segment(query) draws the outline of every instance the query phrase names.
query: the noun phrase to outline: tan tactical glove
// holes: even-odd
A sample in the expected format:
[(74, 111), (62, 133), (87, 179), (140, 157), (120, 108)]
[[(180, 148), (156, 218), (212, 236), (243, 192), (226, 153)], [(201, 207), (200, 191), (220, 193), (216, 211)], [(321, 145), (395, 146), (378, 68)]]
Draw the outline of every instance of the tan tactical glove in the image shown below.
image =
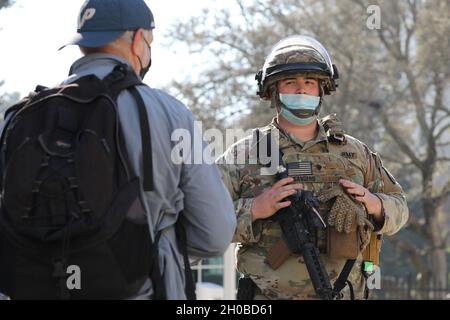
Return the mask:
[(334, 203), (330, 211), (328, 219), (328, 226), (333, 227), (339, 232), (349, 233), (357, 231), (361, 242), (361, 251), (367, 246), (370, 241), (371, 232), (375, 228), (366, 217), (365, 209), (363, 204), (361, 204), (354, 202), (339, 184), (330, 189), (323, 190), (317, 197), (320, 202), (326, 202), (334, 198), (336, 198)]
[(328, 222), (329, 226), (334, 226), (338, 232), (343, 232), (347, 233), (354, 232), (358, 226), (363, 226), (365, 218), (365, 211), (361, 204), (359, 205), (352, 201), (349, 196), (343, 193), (339, 196), (336, 199), (333, 206), (330, 211), (330, 214), (328, 218)]
[(341, 185), (335, 185), (333, 188), (321, 191), (317, 197), (320, 202), (326, 202), (334, 198), (336, 198), (329, 215), (328, 220), (328, 225), (334, 227), (339, 232), (344, 232), (346, 233), (355, 232), (357, 225), (362, 225), (365, 217), (365, 211), (361, 204), (357, 204), (353, 201), (350, 198), (344, 191)]

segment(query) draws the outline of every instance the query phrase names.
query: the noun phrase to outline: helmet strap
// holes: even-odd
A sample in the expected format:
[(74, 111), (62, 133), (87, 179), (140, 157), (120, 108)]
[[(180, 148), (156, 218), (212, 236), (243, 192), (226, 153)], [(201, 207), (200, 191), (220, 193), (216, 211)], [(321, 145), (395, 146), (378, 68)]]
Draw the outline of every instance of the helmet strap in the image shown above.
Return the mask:
[(315, 113), (318, 117), (322, 106), (324, 94), (324, 91), (325, 81), (321, 80), (319, 80), (319, 88), (320, 102), (318, 106), (315, 111)]
[(279, 93), (278, 89), (276, 85), (272, 85), (269, 89), (270, 91), (271, 102), (270, 107), (276, 109), (278, 105), (281, 109), (281, 102), (279, 98)]

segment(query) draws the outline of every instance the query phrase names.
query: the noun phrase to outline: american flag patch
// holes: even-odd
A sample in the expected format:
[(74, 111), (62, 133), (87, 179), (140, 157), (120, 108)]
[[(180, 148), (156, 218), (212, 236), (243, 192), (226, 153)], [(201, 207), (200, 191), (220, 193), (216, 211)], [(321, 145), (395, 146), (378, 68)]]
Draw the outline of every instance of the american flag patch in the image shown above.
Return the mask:
[(293, 163), (288, 163), (287, 166), (288, 176), (299, 176), (312, 175), (312, 163), (310, 162), (291, 162)]

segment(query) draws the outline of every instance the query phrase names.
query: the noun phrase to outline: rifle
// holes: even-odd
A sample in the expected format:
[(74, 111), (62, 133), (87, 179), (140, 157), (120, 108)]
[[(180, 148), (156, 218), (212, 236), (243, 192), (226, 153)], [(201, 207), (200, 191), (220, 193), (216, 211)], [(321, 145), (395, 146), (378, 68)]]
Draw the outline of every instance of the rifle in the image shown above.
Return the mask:
[[(278, 211), (271, 219), (279, 222), (287, 245), (292, 252), (303, 256), (311, 280), (316, 293), (322, 300), (332, 300), (338, 298), (338, 293), (334, 291), (331, 285), (329, 277), (322, 262), (318, 248), (315, 245), (315, 230), (318, 228), (326, 229), (326, 225), (318, 212), (319, 202), (312, 191), (298, 190), (297, 193), (287, 198), (291, 201), (291, 205)], [(281, 179), (288, 177), (287, 171), (277, 175)]]

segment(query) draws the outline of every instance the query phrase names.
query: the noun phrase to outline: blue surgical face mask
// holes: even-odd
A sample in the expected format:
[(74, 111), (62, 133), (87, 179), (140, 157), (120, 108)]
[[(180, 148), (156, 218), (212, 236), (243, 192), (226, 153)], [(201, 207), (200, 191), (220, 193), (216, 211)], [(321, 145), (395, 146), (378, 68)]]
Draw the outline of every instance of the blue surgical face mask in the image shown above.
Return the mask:
[(298, 125), (306, 125), (311, 123), (317, 119), (316, 110), (319, 107), (321, 99), (320, 97), (302, 94), (279, 94), (280, 99), (281, 103), (281, 115), (287, 120), (293, 124)]

